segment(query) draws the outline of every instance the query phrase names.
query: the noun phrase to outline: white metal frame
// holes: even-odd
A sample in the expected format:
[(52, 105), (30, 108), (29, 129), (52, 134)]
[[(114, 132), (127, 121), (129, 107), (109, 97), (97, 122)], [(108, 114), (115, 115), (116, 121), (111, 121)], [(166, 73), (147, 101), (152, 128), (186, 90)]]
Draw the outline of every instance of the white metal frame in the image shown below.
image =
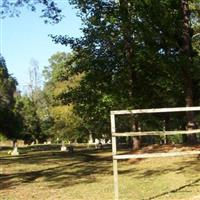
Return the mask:
[(157, 113), (178, 112), (179, 112), (200, 111), (200, 106), (198, 107), (187, 107), (169, 108), (149, 109), (126, 110), (112, 111), (111, 111), (110, 115), (111, 119), (111, 123), (112, 143), (113, 167), (114, 183), (114, 199), (117, 200), (119, 199), (118, 175), (118, 171), (117, 160), (123, 159), (140, 158), (149, 158), (168, 157), (181, 156), (192, 155), (196, 155), (200, 154), (200, 151), (192, 151), (178, 152), (162, 153), (138, 154), (117, 155), (117, 146), (116, 137), (129, 136), (134, 136), (155, 135), (160, 135), (160, 136), (164, 135), (187, 134), (200, 133), (200, 129), (190, 130), (167, 131), (154, 131), (134, 132), (128, 132), (118, 133), (116, 132), (115, 119), (115, 115), (120, 115), (129, 114), (133, 115), (136, 114)]

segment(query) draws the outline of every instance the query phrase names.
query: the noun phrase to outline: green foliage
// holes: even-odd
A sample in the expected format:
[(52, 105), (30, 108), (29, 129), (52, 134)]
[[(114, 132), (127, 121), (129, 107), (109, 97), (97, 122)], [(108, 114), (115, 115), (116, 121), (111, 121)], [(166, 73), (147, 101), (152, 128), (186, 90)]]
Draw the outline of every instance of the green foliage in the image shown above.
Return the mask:
[[(91, 1), (79, 0), (70, 0), (70, 2), (78, 11), (78, 15), (82, 20), (84, 25), (82, 29), (84, 35), (80, 38), (76, 38), (65, 36), (52, 36), (53, 40), (64, 45), (69, 45), (73, 51), (73, 55), (68, 55), (64, 53), (58, 53), (52, 56), (49, 61), (49, 66), (45, 69), (44, 73), (46, 80), (44, 91), (44, 106), (40, 107), (46, 109), (43, 114), (39, 109), (37, 112), (41, 119), (45, 119), (44, 115), (50, 120), (54, 131), (58, 134), (70, 136), (77, 135), (81, 132), (85, 135), (92, 134), (98, 137), (110, 133), (110, 123), (109, 114), (110, 110), (121, 109), (147, 108), (152, 107), (164, 107), (189, 106), (200, 103), (200, 81), (199, 77), (200, 71), (200, 61), (199, 40), (193, 36), (199, 32), (199, 0), (185, 1), (190, 3), (190, 12), (186, 6), (181, 6), (184, 1), (174, 0), (145, 0), (141, 1), (125, 0), (114, 1), (98, 0)], [(55, 1), (42, 1), (37, 0), (35, 1), (44, 4), (47, 9), (46, 16), (52, 19), (57, 19), (60, 13), (56, 6)], [(159, 121), (164, 120), (160, 117), (144, 121), (143, 127), (154, 128), (161, 126)], [(8, 10), (14, 6), (32, 5), (30, 1), (21, 1), (16, 4), (9, 4), (7, 0), (3, 0), (8, 4)], [(119, 123), (120, 128), (125, 129), (126, 119)], [(183, 120), (178, 120), (178, 124), (183, 124)], [(189, 118), (185, 120), (188, 122), (194, 120)], [(130, 126), (132, 119), (128, 119)], [(190, 23), (186, 20), (190, 17)]]
[(19, 132), (20, 128), (20, 122), (18, 116), (18, 114), (14, 112), (15, 97), (14, 96), (16, 92), (16, 87), (17, 83), (15, 79), (8, 72), (4, 58), (0, 55), (0, 132), (5, 135), (6, 135), (6, 137), (14, 139), (20, 137)]
[(0, 108), (11, 108), (12, 110), (14, 103), (14, 94), (16, 90), (17, 81), (16, 83), (16, 81), (8, 72), (4, 58), (0, 55)]
[(115, 109), (175, 106), (183, 104), (181, 99), (183, 89), (181, 83), (177, 82), (179, 75), (179, 71), (175, 68), (177, 64), (175, 55), (178, 50), (175, 35), (179, 30), (179, 26), (176, 28), (170, 24), (179, 24), (178, 4), (173, 1), (157, 1), (157, 5), (152, 1), (146, 1), (138, 2), (126, 1), (128, 4), (121, 2), (118, 4), (113, 1), (86, 1), (77, 0), (71, 2), (80, 11), (80, 15), (85, 25), (83, 29), (84, 36), (81, 38), (71, 38), (64, 36), (57, 36), (53, 37), (55, 41), (63, 44), (70, 45), (74, 52), (75, 65), (73, 70), (76, 74), (84, 71), (85, 75), (81, 82), (80, 86), (71, 92), (72, 95), (69, 99), (69, 93), (64, 96), (65, 101), (74, 102), (76, 110), (83, 120), (86, 129), (97, 136), (110, 132), (109, 123), (109, 110)]
[[(74, 68), (75, 73), (85, 72), (84, 79), (81, 80), (80, 87), (73, 91), (73, 96), (69, 98), (68, 93), (64, 97), (65, 101), (76, 102), (75, 107), (84, 122), (86, 129), (96, 135), (109, 132), (109, 111), (115, 109), (147, 108), (152, 107), (163, 107), (190, 106), (199, 103), (199, 65), (198, 42), (193, 40), (194, 51), (189, 44), (194, 33), (198, 32), (199, 22), (198, 14), (199, 1), (191, 1), (191, 17), (192, 26), (185, 30), (186, 25), (183, 16), (180, 1), (169, 0), (157, 1), (152, 0), (144, 1), (131, 1), (131, 0), (115, 2), (116, 1), (94, 1), (72, 0), (71, 4), (75, 6), (79, 11), (79, 15), (83, 21), (84, 25), (82, 38), (72, 38), (65, 36), (53, 36), (54, 41), (66, 45), (70, 45), (74, 52), (74, 60), (76, 64)], [(149, 128), (154, 126), (152, 120), (149, 126)], [(124, 126), (123, 121), (119, 126)], [(182, 119), (178, 122), (182, 125)], [(187, 103), (190, 98), (190, 105)], [(185, 33), (188, 34), (186, 39)], [(188, 118), (187, 121), (192, 120)]]
[(44, 74), (46, 78), (46, 82), (44, 88), (44, 92), (46, 96), (48, 103), (48, 108), (49, 116), (52, 118), (53, 122), (51, 129), (54, 134), (53, 135), (54, 138), (59, 138), (71, 140), (76, 140), (79, 136), (79, 129), (82, 122), (80, 118), (76, 115), (74, 111), (74, 107), (73, 103), (66, 102), (66, 100), (62, 97), (69, 93), (69, 91), (78, 87), (79, 83), (83, 76), (83, 74), (74, 75), (71, 73), (73, 66), (71, 63), (72, 55), (61, 52), (59, 52), (51, 56), (49, 60), (49, 66), (45, 67)]
[(0, 133), (0, 141), (6, 141), (7, 140), (6, 136), (2, 133)]
[(1, 18), (4, 18), (8, 16), (12, 17), (14, 16), (18, 17), (21, 14), (20, 9), (21, 8), (25, 6), (26, 7), (30, 10), (32, 11), (36, 11), (36, 8), (38, 4), (42, 6), (42, 10), (41, 11), (42, 13), (41, 18), (42, 16), (45, 20), (44, 21), (45, 23), (49, 22), (55, 24), (53, 23), (58, 23), (62, 18), (63, 17), (61, 13), (62, 12), (58, 7), (55, 1), (53, 0), (33, 0), (35, 1), (29, 0), (23, 0), (17, 1), (3, 0), (2, 2), (1, 0), (0, 6)]
[(36, 140), (40, 140), (42, 139), (40, 133), (41, 133), (40, 126), (40, 122), (36, 112), (36, 107), (34, 103), (29, 97), (25, 96), (18, 96), (16, 100), (15, 110), (17, 111), (21, 118), (22, 122), (23, 125), (21, 134), (22, 134), (23, 139), (27, 141), (28, 142)]

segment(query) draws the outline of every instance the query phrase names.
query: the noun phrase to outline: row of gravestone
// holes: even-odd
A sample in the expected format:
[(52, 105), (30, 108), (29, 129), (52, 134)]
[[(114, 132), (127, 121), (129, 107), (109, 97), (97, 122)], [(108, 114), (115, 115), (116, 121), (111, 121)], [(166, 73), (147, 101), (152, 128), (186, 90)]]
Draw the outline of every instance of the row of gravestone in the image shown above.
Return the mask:
[[(8, 151), (8, 154), (13, 155), (19, 155), (18, 148), (19, 147), (29, 146), (23, 142), (25, 141), (23, 140), (17, 140), (17, 142), (14, 146), (13, 145), (13, 141), (12, 140), (8, 140), (6, 141), (0, 141), (0, 147), (3, 146), (12, 146), (14, 147), (13, 148), (13, 150)], [(97, 139), (93, 140), (90, 138), (88, 142), (88, 146), (92, 145), (93, 146), (97, 149), (102, 149), (103, 145), (105, 144), (109, 144), (112, 142), (109, 140), (101, 139)], [(68, 152), (73, 153), (74, 149), (72, 145), (68, 144), (70, 145), (67, 146), (63, 143), (62, 142), (61, 149), (59, 150)], [(51, 142), (50, 140), (43, 143), (44, 144), (51, 144)], [(28, 145), (33, 145), (37, 143), (33, 142), (30, 144)]]

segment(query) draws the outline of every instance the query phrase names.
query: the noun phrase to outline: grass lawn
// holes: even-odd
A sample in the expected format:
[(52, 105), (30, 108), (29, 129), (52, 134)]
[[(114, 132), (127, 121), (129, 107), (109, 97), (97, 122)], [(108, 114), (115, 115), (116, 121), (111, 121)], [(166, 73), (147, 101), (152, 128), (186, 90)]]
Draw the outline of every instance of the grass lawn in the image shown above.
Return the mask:
[[(60, 152), (57, 148), (49, 146), (45, 149), (44, 146), (20, 148), (21, 154), (15, 157), (5, 154), (4, 148), (0, 150), (0, 200), (27, 200), (31, 199), (52, 200), (60, 199), (73, 200), (106, 200), (113, 199), (113, 186), (112, 163), (111, 150), (77, 150), (72, 154), (65, 152)], [(191, 157), (163, 158), (119, 162), (119, 179), (120, 199), (127, 200), (148, 200), (152, 199), (161, 200), (200, 200), (200, 161), (196, 156)]]

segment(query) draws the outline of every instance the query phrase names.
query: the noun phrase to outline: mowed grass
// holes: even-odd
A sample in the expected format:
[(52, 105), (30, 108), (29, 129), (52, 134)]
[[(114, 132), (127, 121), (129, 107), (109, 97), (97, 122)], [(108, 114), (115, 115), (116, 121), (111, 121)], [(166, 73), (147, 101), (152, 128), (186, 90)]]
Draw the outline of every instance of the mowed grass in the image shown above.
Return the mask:
[[(113, 178), (111, 150), (109, 149), (101, 151), (99, 150), (75, 149), (75, 153), (60, 152), (59, 148), (51, 146), (45, 149), (44, 146), (30, 147), (20, 149), (21, 153), (18, 157), (14, 157), (5, 154), (2, 149), (0, 153), (0, 200), (22, 200), (26, 199), (49, 200), (63, 199), (70, 200), (106, 200), (113, 199)], [(152, 199), (163, 200), (169, 199), (170, 200), (196, 200), (200, 199), (200, 161), (196, 156), (191, 157), (161, 158), (119, 162), (119, 183), (120, 199), (127, 200), (148, 200)]]

